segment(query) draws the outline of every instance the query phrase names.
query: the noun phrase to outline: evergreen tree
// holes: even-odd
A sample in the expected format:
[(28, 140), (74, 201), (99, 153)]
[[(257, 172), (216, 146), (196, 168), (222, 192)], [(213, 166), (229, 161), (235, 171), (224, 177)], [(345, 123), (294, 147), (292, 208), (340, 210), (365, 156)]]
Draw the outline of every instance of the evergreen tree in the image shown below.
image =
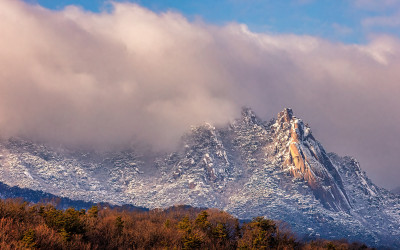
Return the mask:
[(23, 246), (29, 249), (32, 249), (36, 247), (36, 232), (32, 229), (28, 229), (24, 234), (24, 235), (21, 241), (22, 241)]
[(121, 216), (118, 216), (115, 221), (115, 223), (117, 231), (117, 235), (121, 235), (124, 227), (124, 222), (122, 220)]
[(202, 211), (197, 217), (195, 221), (195, 224), (201, 229), (205, 231), (207, 231), (209, 230), (211, 225), (209, 221), (207, 219), (209, 215), (208, 215), (207, 211)]
[(94, 205), (96, 206), (92, 206), (88, 211), (88, 213), (90, 217), (96, 218), (98, 217), (98, 213), (99, 211), (98, 206)]

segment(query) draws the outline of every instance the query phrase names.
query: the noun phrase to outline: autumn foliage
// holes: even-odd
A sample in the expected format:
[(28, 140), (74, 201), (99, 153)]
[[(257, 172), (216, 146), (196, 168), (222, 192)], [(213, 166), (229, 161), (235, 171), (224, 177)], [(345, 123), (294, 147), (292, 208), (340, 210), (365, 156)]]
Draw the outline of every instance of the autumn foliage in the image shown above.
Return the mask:
[(247, 223), (239, 223), (238, 219), (227, 213), (216, 209), (200, 209), (183, 206), (178, 206), (163, 210), (157, 209), (145, 212), (137, 212), (95, 206), (87, 210), (76, 210), (72, 208), (65, 210), (59, 210), (50, 204), (29, 204), (20, 200), (0, 200), (0, 249), (365, 249), (366, 245), (356, 244), (350, 244), (345, 241), (319, 241), (304, 243), (297, 240), (288, 230), (284, 230), (278, 223), (263, 217), (258, 217)]

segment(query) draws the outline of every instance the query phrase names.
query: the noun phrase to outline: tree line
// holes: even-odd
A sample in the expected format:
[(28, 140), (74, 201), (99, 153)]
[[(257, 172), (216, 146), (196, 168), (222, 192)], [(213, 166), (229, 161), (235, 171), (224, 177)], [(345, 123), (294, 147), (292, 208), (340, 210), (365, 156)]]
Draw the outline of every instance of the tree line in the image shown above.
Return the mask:
[(369, 249), (366, 245), (359, 243), (349, 243), (345, 240), (334, 241), (322, 240), (303, 242), (297, 239), (285, 224), (261, 217), (257, 217), (247, 223), (240, 223), (238, 219), (226, 212), (216, 209), (202, 209), (185, 206), (177, 206), (166, 209), (156, 209), (148, 211), (132, 211), (124, 209), (96, 206), (86, 209), (77, 210), (71, 207), (65, 210), (58, 209), (52, 204), (31, 204), (18, 199), (0, 200), (0, 249)]

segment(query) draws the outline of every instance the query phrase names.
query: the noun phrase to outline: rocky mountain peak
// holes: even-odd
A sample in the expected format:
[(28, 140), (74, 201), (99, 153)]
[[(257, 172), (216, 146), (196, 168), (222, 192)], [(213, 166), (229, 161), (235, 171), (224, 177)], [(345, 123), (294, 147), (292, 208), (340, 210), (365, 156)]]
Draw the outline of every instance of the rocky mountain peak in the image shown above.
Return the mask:
[(285, 108), (284, 110), (278, 113), (278, 117), (277, 121), (282, 124), (286, 122), (287, 123), (289, 123), (293, 117), (293, 112), (291, 108)]
[(302, 120), (293, 115), (293, 110), (290, 108), (285, 108), (284, 110), (278, 113), (277, 119), (277, 123), (278, 123), (280, 128), (289, 129), (291, 139), (295, 142), (299, 142), (304, 140), (309, 136), (311, 136), (311, 130), (308, 126), (304, 124)]
[(243, 121), (247, 124), (251, 123), (256, 124), (260, 122), (260, 120), (256, 115), (254, 111), (250, 108), (246, 107), (243, 107), (241, 112)]
[(310, 128), (304, 124), (302, 120), (294, 116), (292, 109), (286, 108), (279, 113), (275, 125), (275, 137), (279, 139), (280, 147), (285, 160), (283, 166), (287, 167), (292, 177), (304, 180), (313, 191), (316, 197), (321, 200), (325, 207), (336, 211), (341, 210), (347, 211), (350, 207), (345, 190), (344, 190), (340, 176), (330, 160), (321, 144), (312, 136)]

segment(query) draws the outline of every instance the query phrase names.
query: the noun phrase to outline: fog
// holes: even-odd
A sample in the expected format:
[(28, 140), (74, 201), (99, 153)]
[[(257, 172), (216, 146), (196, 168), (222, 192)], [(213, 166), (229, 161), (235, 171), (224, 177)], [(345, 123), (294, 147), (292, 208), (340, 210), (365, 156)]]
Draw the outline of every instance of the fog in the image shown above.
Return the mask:
[(317, 37), (282, 34), (253, 33), (243, 24), (232, 23), (224, 26), (214, 26), (198, 20), (190, 21), (177, 12), (167, 12), (158, 14), (134, 4), (114, 3), (111, 9), (102, 13), (91, 13), (72, 6), (60, 11), (53, 11), (17, 0), (1, 0), (0, 5), (0, 131), (1, 137), (22, 136), (41, 141), (80, 147), (120, 147), (131, 143), (148, 144), (156, 150), (171, 150), (190, 126), (206, 122), (222, 125), (238, 117), (242, 106), (251, 106), (260, 117), (269, 120), (285, 107), (292, 107), (295, 114), (310, 125), (316, 138), (322, 142), (326, 150), (356, 157), (372, 179), (379, 184), (390, 188), (399, 184), (400, 168), (397, 155), (400, 148), (400, 83), (400, 40), (384, 35), (375, 35), (366, 45), (351, 45), (331, 42)]

